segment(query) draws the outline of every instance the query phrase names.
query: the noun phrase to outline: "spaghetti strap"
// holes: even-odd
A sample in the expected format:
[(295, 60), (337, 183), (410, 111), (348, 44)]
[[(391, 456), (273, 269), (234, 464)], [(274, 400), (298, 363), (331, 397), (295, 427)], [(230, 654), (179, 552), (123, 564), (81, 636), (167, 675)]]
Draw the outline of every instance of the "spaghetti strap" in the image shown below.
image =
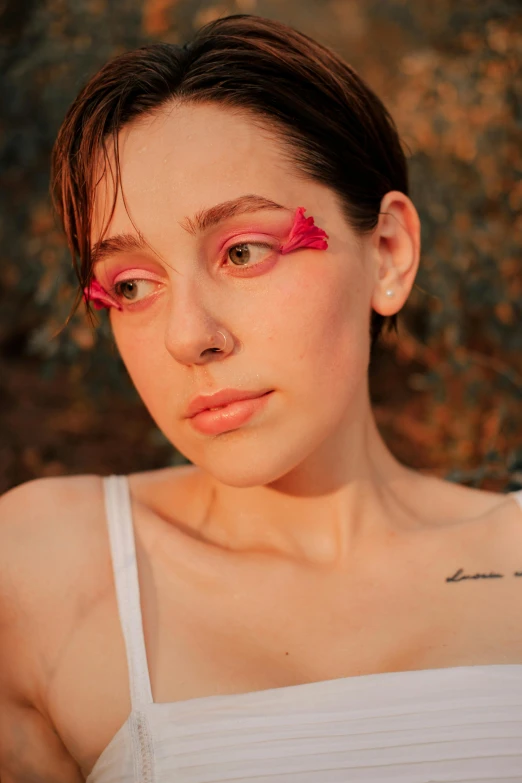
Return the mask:
[(522, 489), (516, 491), (509, 493), (513, 498), (519, 505), (522, 510)]
[(118, 609), (126, 649), (132, 709), (139, 710), (142, 706), (153, 702), (144, 637), (136, 556), (134, 530), (128, 480), (126, 476), (110, 475), (103, 478), (106, 513)]

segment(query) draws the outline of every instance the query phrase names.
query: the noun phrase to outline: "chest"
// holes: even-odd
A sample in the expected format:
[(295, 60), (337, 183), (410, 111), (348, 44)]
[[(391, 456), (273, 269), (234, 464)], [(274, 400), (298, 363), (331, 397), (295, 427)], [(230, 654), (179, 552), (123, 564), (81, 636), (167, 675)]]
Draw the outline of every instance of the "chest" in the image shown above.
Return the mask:
[(285, 562), (264, 563), (260, 558), (238, 566), (196, 569), (180, 578), (176, 570), (158, 567), (152, 579), (142, 578), (142, 607), (152, 689), (156, 700), (172, 701), (216, 694), (238, 693), (370, 673), (493, 663), (522, 663), (522, 629), (517, 619), (522, 603), (522, 579), (516, 576), (520, 555), (475, 544), (475, 552), (465, 540), (455, 539), (450, 547), (437, 536), (405, 546), (396, 542), (372, 549), (372, 557), (362, 557), (349, 574), (344, 568), (337, 571), (303, 570)]
[[(522, 663), (522, 630), (519, 620), (522, 601), (522, 579), (514, 575), (521, 570), (520, 555), (511, 548), (472, 546), (456, 539), (450, 548), (435, 537), (405, 549), (392, 545), (373, 551), (373, 559), (364, 558), (365, 567), (330, 574), (297, 570), (286, 563), (267, 563), (260, 559), (225, 566), (208, 561), (200, 564), (181, 559), (177, 568), (143, 550), (137, 554), (143, 626), (135, 617), (135, 633), (143, 635), (153, 697), (156, 702), (175, 702), (211, 695), (249, 692), (374, 673), (497, 663)], [(54, 721), (73, 755), (88, 768), (126, 719), (130, 710), (128, 670), (115, 593), (110, 592), (96, 605), (62, 656), (55, 676), (52, 708)]]

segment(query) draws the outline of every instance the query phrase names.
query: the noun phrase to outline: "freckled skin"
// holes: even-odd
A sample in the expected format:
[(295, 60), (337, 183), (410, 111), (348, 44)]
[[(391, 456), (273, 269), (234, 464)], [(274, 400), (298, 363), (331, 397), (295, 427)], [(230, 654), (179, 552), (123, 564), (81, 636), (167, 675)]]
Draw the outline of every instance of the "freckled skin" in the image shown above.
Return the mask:
[[(361, 243), (343, 218), (336, 196), (323, 185), (303, 179), (284, 158), (279, 142), (242, 117), (231, 116), (219, 106), (179, 107), (123, 131), (121, 141), (122, 183), (133, 221), (163, 261), (158, 263), (167, 278), (163, 292), (152, 304), (132, 313), (109, 310), (116, 343), (135, 386), (160, 429), (177, 448), (218, 482), (229, 486), (254, 488), (284, 479), (300, 482), (299, 473), (292, 473), (308, 459), (320, 459), (319, 481), (332, 480), (334, 467), (339, 468), (338, 452), (360, 453), (368, 411), (367, 370), (369, 351), (369, 317), (380, 258), (371, 242)], [(329, 236), (327, 251), (300, 247), (284, 255), (268, 272), (246, 278), (217, 272), (210, 262), (204, 263), (202, 241), (183, 230), (180, 223), (200, 210), (247, 193), (257, 193), (293, 210), (303, 204), (307, 214)], [(192, 396), (226, 387), (276, 390), (258, 428), (255, 422), (213, 438), (199, 436), (182, 416)], [(108, 234), (135, 232), (120, 197)], [(214, 346), (218, 329), (226, 332), (233, 351), (222, 356), (207, 351)], [(394, 311), (383, 295), (373, 306)], [(292, 218), (279, 238), (284, 242), (292, 230)], [(415, 262), (407, 275), (406, 288), (414, 282)], [(268, 214), (259, 213), (259, 219), (271, 229)], [(236, 220), (238, 226), (249, 224), (249, 215)], [(95, 220), (92, 242), (99, 239)], [(111, 199), (100, 192), (100, 204)], [(271, 216), (281, 226), (281, 215)], [(342, 440), (353, 444), (347, 451)], [(209, 143), (208, 127), (214, 130)], [(363, 466), (358, 456), (357, 471)]]
[[(279, 251), (282, 255), (306, 247), (325, 250), (328, 248), (326, 231), (315, 226), (313, 217), (304, 218), (304, 207), (298, 207), (288, 238), (281, 245)], [(122, 306), (118, 300), (111, 296), (95, 278), (89, 286), (84, 288), (84, 301), (91, 301), (94, 308), (99, 309), (114, 307), (118, 310), (123, 310)]]
[[(466, 524), (453, 536), (456, 519), (470, 520), (469, 491), (418, 474), (399, 464), (380, 438), (367, 395), (371, 307), (386, 316), (401, 309), (413, 284), (419, 260), (419, 224), (414, 207), (404, 194), (385, 194), (376, 231), (361, 239), (347, 226), (334, 193), (294, 172), (276, 140), (247, 120), (213, 105), (178, 106), (126, 129), (121, 134), (122, 179), (130, 216), (120, 199), (107, 234), (142, 232), (151, 250), (129, 253), (128, 269), (145, 268), (160, 281), (157, 291), (137, 309), (110, 307), (109, 316), (118, 348), (138, 392), (161, 430), (195, 465), (195, 471), (152, 471), (132, 476), (136, 525), (149, 567), (141, 571), (145, 617), (160, 645), (152, 658), (167, 663), (155, 671), (160, 701), (219, 692), (254, 690), (304, 675), (326, 680), (343, 675), (493, 660), (491, 652), (520, 661), (519, 634), (512, 633), (511, 595), (483, 591), (475, 600), (465, 589), (509, 585), (508, 579), (443, 582), (473, 550), (498, 553), (498, 563), (469, 565), (471, 574), (508, 566), (504, 553), (520, 551), (519, 541), (505, 525), (503, 539), (496, 520), (478, 536)], [(0, 541), (0, 576), (33, 598), (33, 618), (47, 614), (33, 635), (22, 636), (8, 657), (0, 642), (0, 778), (75, 783), (83, 777), (65, 747), (74, 714), (78, 725), (73, 744), (89, 769), (127, 717), (130, 701), (124, 657), (116, 607), (76, 641), (85, 658), (71, 656), (51, 701), (47, 681), (26, 676), (43, 667), (19, 664), (24, 651), (40, 651), (52, 615), (61, 626), (66, 609), (74, 613), (79, 594), (96, 594), (103, 559), (108, 560), (106, 526), (97, 476), (48, 479), (19, 493), (27, 500), (4, 507), (4, 517), (21, 525), (8, 548)], [(222, 228), (200, 238), (183, 229), (185, 219), (218, 203), (254, 192), (286, 206), (289, 211), (234, 218), (234, 231), (264, 235), (280, 248), (248, 276), (216, 264)], [(190, 398), (226, 387), (275, 390), (262, 414), (238, 429), (215, 437), (200, 436), (183, 416)], [(327, 247), (293, 243), (311, 218), (327, 237)], [(85, 661), (95, 658), (102, 631), (112, 634), (96, 678), (85, 677)], [(111, 193), (98, 189), (92, 242), (98, 242)], [(2, 683), (2, 654), (20, 675), (16, 701)], [(106, 259), (97, 270), (102, 282), (119, 280), (123, 262)], [(44, 692), (60, 734), (35, 707)], [(185, 620), (191, 642), (186, 657), (176, 640)], [(98, 726), (101, 708), (108, 721), (93, 745), (87, 725)], [(54, 546), (47, 558), (33, 529), (43, 530)], [(77, 544), (77, 560), (63, 557), (65, 542)], [(237, 628), (233, 645), (224, 645), (222, 628)], [(216, 332), (226, 334), (226, 350), (214, 353)], [(62, 647), (62, 631), (50, 645), (51, 661)], [(190, 669), (195, 650), (202, 651), (201, 669)], [(11, 555), (13, 543), (23, 539), (23, 557)], [(161, 598), (168, 611), (155, 617), (155, 602)], [(26, 582), (18, 574), (32, 552)], [(113, 589), (111, 565), (105, 561), (106, 583)], [(6, 751), (2, 721), (12, 728)], [(47, 583), (54, 587), (55, 603), (48, 601)], [(491, 618), (491, 633), (483, 634), (485, 617)], [(283, 652), (293, 666), (278, 667)], [(479, 521), (484, 510), (477, 500), (474, 507)], [(390, 287), (396, 291), (392, 301), (383, 294)], [(78, 692), (88, 707), (78, 709)], [(28, 583), (47, 587), (26, 591)], [(26, 525), (36, 513), (35, 528)]]
[[(110, 178), (102, 179), (96, 191), (91, 242), (120, 234), (143, 235), (149, 249), (128, 254), (129, 269), (143, 265), (163, 278), (148, 302), (144, 292), (137, 307), (108, 310), (116, 344), (136, 389), (160, 430), (198, 469), (199, 494), (215, 498), (212, 520), (233, 541), (247, 530), (257, 546), (283, 525), (293, 540), (307, 530), (306, 551), (335, 551), (349, 528), (367, 518), (388, 524), (398, 514), (393, 497), (400, 490), (408, 499), (419, 475), (397, 462), (377, 429), (370, 403), (368, 385), (371, 309), (388, 316), (401, 309), (413, 285), (419, 261), (420, 229), (417, 212), (408, 197), (394, 190), (383, 196), (377, 229), (361, 237), (348, 225), (336, 193), (298, 172), (278, 136), (251, 119), (210, 103), (195, 106), (178, 104), (122, 130), (119, 140), (122, 183), (127, 209), (119, 193), (110, 224), (106, 225), (113, 198)], [(238, 428), (211, 437), (197, 432), (184, 415), (189, 401), (196, 395), (225, 389), (275, 390), (261, 412)], [(221, 265), (217, 251), (227, 237), (253, 235), (287, 249), (298, 207), (328, 237), (327, 248), (296, 247), (246, 275), (229, 263)], [(239, 216), (199, 236), (186, 228), (202, 210), (253, 193), (286, 208)], [(121, 259), (107, 258), (94, 271), (102, 286), (121, 276)], [(391, 500), (384, 497), (381, 486), (391, 486)], [(383, 293), (392, 286), (396, 291), (392, 300)], [(213, 352), (224, 344), (222, 334), (226, 335), (226, 351)]]

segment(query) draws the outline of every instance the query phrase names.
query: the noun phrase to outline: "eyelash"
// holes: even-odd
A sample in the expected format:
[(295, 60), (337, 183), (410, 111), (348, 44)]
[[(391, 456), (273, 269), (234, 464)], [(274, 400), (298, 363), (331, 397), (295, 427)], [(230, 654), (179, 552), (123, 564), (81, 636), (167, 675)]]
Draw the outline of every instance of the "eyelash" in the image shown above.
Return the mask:
[[(119, 290), (119, 287), (126, 284), (142, 281), (155, 283), (156, 281), (145, 278), (128, 278), (117, 282), (117, 283), (109, 288), (109, 292), (118, 300), (123, 300), (130, 306), (142, 304), (140, 303), (149, 297), (147, 297), (135, 303), (131, 300), (127, 300)], [(224, 249), (221, 261), (227, 260), (229, 251), (237, 247), (245, 246), (263, 247), (269, 250), (274, 250), (279, 246), (274, 243), (250, 242), (239, 242), (228, 246)], [(266, 257), (254, 264), (242, 265), (231, 265), (237, 270), (245, 269), (246, 270), (252, 270), (265, 263)], [(244, 273), (239, 271), (240, 275)]]

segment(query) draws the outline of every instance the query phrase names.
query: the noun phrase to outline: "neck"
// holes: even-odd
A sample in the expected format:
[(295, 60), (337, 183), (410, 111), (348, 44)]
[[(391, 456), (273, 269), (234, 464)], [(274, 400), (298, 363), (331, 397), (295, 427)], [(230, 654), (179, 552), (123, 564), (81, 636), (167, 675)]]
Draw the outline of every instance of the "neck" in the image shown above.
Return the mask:
[(272, 554), (305, 563), (336, 567), (350, 560), (365, 540), (388, 536), (395, 531), (418, 523), (419, 506), (414, 500), (420, 496), (418, 488), (427, 478), (403, 465), (392, 455), (378, 431), (368, 397), (365, 410), (353, 418), (351, 425), (339, 431), (296, 468), (279, 479), (266, 485), (241, 488), (224, 485), (204, 471), (200, 471), (198, 493), (202, 500), (200, 529), (204, 531), (204, 538), (231, 551)]

